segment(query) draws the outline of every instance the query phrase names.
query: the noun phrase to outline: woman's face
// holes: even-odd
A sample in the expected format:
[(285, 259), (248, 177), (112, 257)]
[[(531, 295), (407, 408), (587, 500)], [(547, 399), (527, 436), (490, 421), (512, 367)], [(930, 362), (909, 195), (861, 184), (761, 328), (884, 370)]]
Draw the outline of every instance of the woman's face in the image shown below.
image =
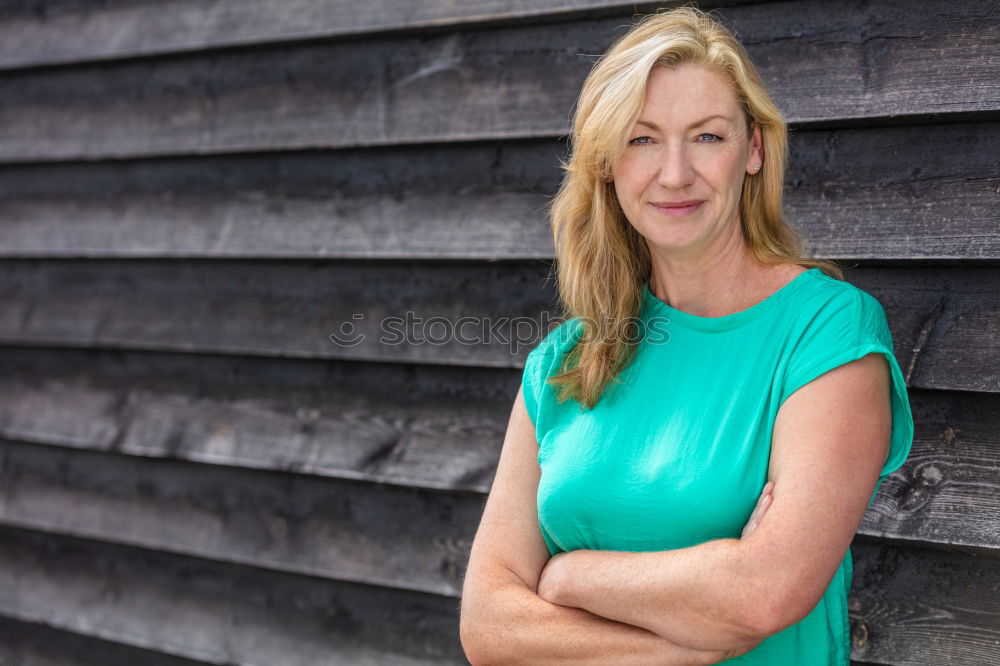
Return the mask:
[[(724, 243), (739, 223), (739, 200), (745, 175), (756, 173), (755, 166), (762, 163), (760, 128), (755, 128), (752, 139), (747, 139), (746, 122), (740, 104), (722, 76), (697, 65), (688, 63), (672, 68), (655, 66), (649, 76), (643, 109), (629, 136), (628, 147), (612, 167), (616, 195), (628, 220), (649, 243), (679, 256), (701, 257), (714, 244)], [(679, 208), (665, 205), (693, 201), (695, 205)]]

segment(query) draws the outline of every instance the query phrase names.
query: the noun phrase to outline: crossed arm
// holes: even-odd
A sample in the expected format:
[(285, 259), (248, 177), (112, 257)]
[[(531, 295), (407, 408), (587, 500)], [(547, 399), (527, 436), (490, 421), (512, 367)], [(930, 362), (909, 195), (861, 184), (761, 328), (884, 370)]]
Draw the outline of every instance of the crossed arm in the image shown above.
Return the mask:
[(493, 484), (473, 546), (463, 586), (460, 628), (462, 645), (473, 664), (601, 664), (609, 662), (635, 664), (681, 664), (714, 663), (726, 657), (717, 651), (740, 649), (804, 618), (821, 598), (857, 530), (886, 457), (891, 423), (887, 363), (880, 355), (870, 355), (832, 370), (794, 392), (782, 405), (775, 423), (768, 477), (775, 485), (763, 520), (756, 511), (741, 539), (722, 539), (679, 550), (640, 553), (579, 550), (550, 557), (540, 535), (534, 508), (538, 477), (533, 429), (521, 404), (515, 406)]
[(753, 533), (741, 539), (719, 539), (683, 549), (640, 553), (584, 550), (561, 553), (548, 560), (539, 580), (538, 595), (552, 603), (584, 609), (598, 615), (649, 630), (677, 644), (699, 649), (730, 648), (778, 632), (804, 618), (821, 599), (858, 529), (888, 453), (891, 420), (888, 365), (882, 355), (872, 354), (829, 371), (796, 391), (783, 404), (775, 421), (768, 477), (774, 484), (770, 508)]

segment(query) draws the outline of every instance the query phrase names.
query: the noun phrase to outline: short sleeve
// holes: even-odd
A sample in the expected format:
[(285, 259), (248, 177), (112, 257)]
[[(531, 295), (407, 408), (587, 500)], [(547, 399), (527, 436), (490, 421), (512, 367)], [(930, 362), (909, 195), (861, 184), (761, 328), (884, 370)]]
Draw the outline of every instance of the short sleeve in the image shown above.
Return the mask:
[(804, 333), (789, 362), (781, 402), (802, 386), (834, 368), (873, 353), (880, 353), (886, 358), (890, 372), (890, 400), (892, 420), (889, 451), (871, 499), (873, 500), (883, 479), (901, 467), (909, 455), (914, 435), (914, 424), (904, 376), (894, 354), (894, 345), (884, 309), (875, 298), (863, 290), (854, 288), (844, 293), (841, 298), (819, 313)]
[(547, 364), (543, 363), (544, 350), (543, 346), (538, 346), (527, 355), (523, 371), (521, 383), (524, 402), (530, 419), (537, 429), (538, 408), (545, 378), (543, 370)]
[(582, 327), (579, 319), (573, 318), (565, 321), (550, 331), (528, 355), (523, 370), (521, 384), (524, 401), (528, 414), (535, 428), (538, 441), (541, 442), (544, 434), (543, 430), (547, 421), (546, 414), (550, 412), (555, 402), (555, 389), (546, 382), (552, 376), (559, 371), (564, 356), (579, 338)]

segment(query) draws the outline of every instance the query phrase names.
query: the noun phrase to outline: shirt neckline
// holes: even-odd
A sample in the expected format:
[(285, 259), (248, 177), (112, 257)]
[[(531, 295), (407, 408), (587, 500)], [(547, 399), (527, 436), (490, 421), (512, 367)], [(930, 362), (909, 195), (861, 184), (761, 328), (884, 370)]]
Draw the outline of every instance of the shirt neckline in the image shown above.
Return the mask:
[(744, 324), (773, 309), (793, 292), (795, 288), (815, 276), (821, 274), (821, 268), (813, 267), (801, 273), (768, 297), (744, 310), (720, 317), (704, 317), (681, 311), (664, 302), (651, 293), (648, 280), (643, 283), (642, 296), (644, 307), (650, 315), (665, 316), (670, 322), (689, 328), (704, 331), (716, 331), (729, 330)]

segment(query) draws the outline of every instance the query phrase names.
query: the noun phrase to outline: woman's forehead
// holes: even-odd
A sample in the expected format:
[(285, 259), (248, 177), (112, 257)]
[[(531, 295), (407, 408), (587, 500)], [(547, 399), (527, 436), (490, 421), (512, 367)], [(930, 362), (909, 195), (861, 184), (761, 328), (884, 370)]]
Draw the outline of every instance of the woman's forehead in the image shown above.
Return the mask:
[(652, 129), (672, 128), (687, 129), (710, 122), (725, 122), (731, 125), (737, 124), (741, 108), (735, 93), (722, 75), (697, 65), (689, 64), (670, 68), (659, 66), (649, 75), (643, 107), (637, 119)]

